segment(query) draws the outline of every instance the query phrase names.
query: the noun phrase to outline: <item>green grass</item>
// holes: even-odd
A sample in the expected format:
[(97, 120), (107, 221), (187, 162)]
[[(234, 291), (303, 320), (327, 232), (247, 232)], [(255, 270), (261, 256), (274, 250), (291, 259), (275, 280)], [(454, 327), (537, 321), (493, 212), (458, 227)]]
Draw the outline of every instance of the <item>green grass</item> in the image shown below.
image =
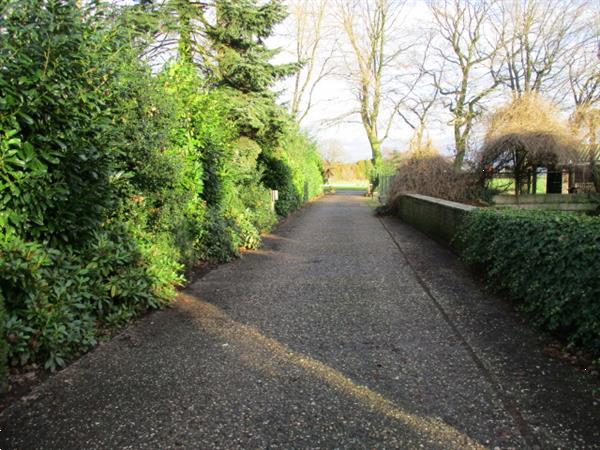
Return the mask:
[(330, 180), (330, 183), (324, 186), (324, 188), (328, 186), (336, 190), (367, 190), (369, 185), (369, 180), (363, 180), (357, 179), (359, 180)]
[[(514, 179), (508, 178), (493, 178), (490, 182), (490, 188), (504, 189), (506, 194), (515, 194), (515, 186)], [(538, 175), (537, 180), (537, 185), (536, 194), (546, 194), (546, 175)]]

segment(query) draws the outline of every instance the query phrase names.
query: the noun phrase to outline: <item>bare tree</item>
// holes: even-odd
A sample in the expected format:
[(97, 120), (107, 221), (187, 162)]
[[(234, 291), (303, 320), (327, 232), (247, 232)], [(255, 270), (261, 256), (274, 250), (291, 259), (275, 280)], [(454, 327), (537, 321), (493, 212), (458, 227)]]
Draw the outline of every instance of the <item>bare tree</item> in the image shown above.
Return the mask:
[(491, 72), (495, 79), (508, 87), (516, 97), (529, 92), (540, 92), (551, 94), (556, 100), (560, 100), (568, 70), (569, 57), (581, 43), (581, 35), (585, 23), (584, 19), (589, 13), (589, 2), (585, 0), (509, 0), (497, 3), (495, 27), (507, 36), (502, 49), (502, 57), (496, 59)]
[[(600, 103), (600, 23), (595, 27), (590, 23), (587, 34), (581, 37), (580, 45), (576, 46), (570, 54), (567, 62), (568, 72), (568, 83), (570, 91), (572, 95), (573, 104), (577, 107), (584, 106), (591, 106)], [(598, 11), (596, 20), (600, 20), (600, 11)]]
[(413, 137), (411, 141), (411, 149), (421, 150), (424, 146), (428, 122), (439, 97), (440, 91), (432, 81), (436, 80), (431, 75), (427, 66), (430, 55), (433, 34), (430, 34), (424, 42), (424, 47), (415, 49), (420, 58), (409, 65), (415, 69), (407, 74), (402, 74), (399, 78), (398, 90), (401, 94), (396, 111), (398, 115), (413, 131)]
[(330, 0), (315, 0), (311, 1), (295, 0), (289, 5), (290, 17), (293, 22), (293, 27), (295, 42), (295, 55), (296, 62), (303, 67), (295, 74), (292, 97), (290, 105), (290, 113), (301, 123), (314, 105), (314, 96), (315, 90), (320, 83), (334, 72), (333, 59), (336, 45), (335, 39), (327, 28), (326, 21)]
[(600, 36), (596, 28), (595, 39), (589, 40), (586, 44), (579, 47), (573, 54), (569, 66), (569, 84), (575, 108), (570, 118), (570, 123), (573, 131), (579, 139), (581, 144), (581, 156), (584, 161), (588, 161), (591, 176), (596, 192), (600, 192)]
[[(350, 49), (349, 56), (344, 55), (347, 67), (348, 77), (356, 94), (360, 109), (351, 112), (359, 115), (371, 148), (373, 166), (377, 168), (381, 165), (382, 157), (381, 148), (384, 141), (388, 137), (398, 104), (386, 95), (386, 81), (390, 80), (393, 63), (411, 46), (403, 46), (400, 42), (398, 29), (401, 12), (405, 2), (396, 0), (338, 0), (337, 4), (341, 21)], [(392, 49), (392, 35), (398, 45)]]
[(439, 94), (444, 97), (446, 106), (452, 115), (451, 123), (454, 133), (455, 158), (454, 163), (455, 169), (460, 170), (467, 152), (469, 140), (474, 124), (483, 111), (483, 101), (501, 84), (499, 79), (489, 79), (488, 68), (496, 58), (504, 33), (491, 30), (487, 21), (492, 3), (476, 0), (430, 0), (429, 6), (434, 19), (434, 25), (439, 37), (439, 42), (433, 44), (438, 66), (429, 70)]

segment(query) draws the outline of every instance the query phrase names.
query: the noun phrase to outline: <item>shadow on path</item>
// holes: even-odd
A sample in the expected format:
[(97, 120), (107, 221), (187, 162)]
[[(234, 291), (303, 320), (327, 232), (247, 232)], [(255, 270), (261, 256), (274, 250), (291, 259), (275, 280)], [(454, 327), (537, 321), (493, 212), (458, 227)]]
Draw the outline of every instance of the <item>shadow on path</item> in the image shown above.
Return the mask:
[(266, 237), (264, 248), (213, 271), (186, 289), (172, 308), (149, 315), (34, 390), (33, 394), (0, 415), (0, 448), (278, 448), (558, 448), (593, 448), (600, 440), (598, 422), (599, 409), (592, 397), (592, 378), (542, 354), (540, 337), (524, 326), (496, 299), (483, 292), (449, 252), (395, 219), (376, 219), (364, 197), (346, 191), (318, 200), (280, 226), (274, 234)]

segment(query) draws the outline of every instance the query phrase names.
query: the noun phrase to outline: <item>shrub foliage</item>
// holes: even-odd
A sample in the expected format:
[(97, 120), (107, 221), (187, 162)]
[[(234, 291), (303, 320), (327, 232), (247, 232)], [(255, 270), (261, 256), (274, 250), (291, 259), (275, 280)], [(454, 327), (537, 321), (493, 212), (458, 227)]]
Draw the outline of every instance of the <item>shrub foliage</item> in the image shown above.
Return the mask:
[[(269, 60), (273, 53), (262, 44), (275, 23), (285, 16), (279, 2), (244, 1), (242, 7), (235, 2), (220, 0), (220, 18), (236, 30), (212, 29), (207, 33), (215, 59), (198, 68), (184, 29), (180, 28), (180, 58), (157, 70), (145, 56), (160, 25), (160, 9), (143, 6), (104, 6), (97, 1), (85, 6), (73, 0), (7, 0), (0, 13), (2, 41), (0, 55), (0, 333), (0, 376), (4, 373), (6, 357), (12, 366), (42, 366), (54, 370), (91, 347), (112, 327), (119, 326), (144, 311), (168, 304), (175, 297), (175, 286), (183, 282), (182, 273), (199, 259), (225, 261), (238, 255), (240, 248), (258, 248), (262, 232), (307, 200), (319, 194), (322, 182), (320, 161), (314, 145), (276, 103), (270, 85), (294, 68), (271, 66)], [(281, 189), (280, 198), (272, 211), (270, 189)], [(244, 36), (243, 46), (233, 36)], [(168, 9), (169, 20), (176, 16)]]
[(534, 323), (548, 330), (567, 333), (571, 342), (584, 345), (596, 351), (600, 350), (600, 274), (600, 260), (597, 255), (600, 244), (600, 218), (554, 212), (511, 210), (479, 210), (468, 214), (459, 237), (466, 261), (483, 269), (489, 285), (494, 290), (506, 292), (516, 303), (520, 309), (528, 313)]

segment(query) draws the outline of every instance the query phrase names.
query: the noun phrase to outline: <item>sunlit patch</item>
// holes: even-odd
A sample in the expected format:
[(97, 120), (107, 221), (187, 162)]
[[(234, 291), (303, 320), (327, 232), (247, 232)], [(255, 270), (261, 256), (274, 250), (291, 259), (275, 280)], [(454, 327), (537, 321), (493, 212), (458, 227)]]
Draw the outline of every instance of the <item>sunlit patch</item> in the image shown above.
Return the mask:
[(271, 376), (279, 373), (278, 367), (288, 364), (325, 383), (331, 387), (356, 400), (372, 411), (382, 414), (397, 421), (433, 441), (441, 443), (449, 448), (486, 448), (478, 442), (442, 421), (438, 419), (410, 414), (400, 409), (392, 402), (379, 393), (356, 383), (338, 371), (317, 360), (291, 350), (275, 340), (265, 336), (253, 327), (234, 321), (224, 312), (215, 306), (192, 296), (182, 294), (178, 306), (186, 310), (206, 331), (217, 335), (229, 342), (244, 349), (243, 363), (253, 366), (258, 366)]

